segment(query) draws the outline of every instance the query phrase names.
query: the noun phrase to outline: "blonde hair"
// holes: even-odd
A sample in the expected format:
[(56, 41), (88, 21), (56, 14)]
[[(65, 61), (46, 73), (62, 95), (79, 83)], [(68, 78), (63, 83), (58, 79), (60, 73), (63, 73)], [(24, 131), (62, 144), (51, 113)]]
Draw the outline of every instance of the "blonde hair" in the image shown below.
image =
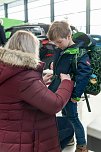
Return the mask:
[(13, 50), (19, 50), (23, 52), (32, 53), (34, 54), (35, 58), (39, 58), (39, 41), (37, 37), (30, 32), (22, 30), (20, 30), (18, 31), (12, 35), (12, 36), (8, 41), (5, 46), (5, 48)]
[(52, 23), (48, 31), (47, 35), (50, 40), (53, 41), (59, 38), (67, 38), (67, 37), (70, 33), (72, 35), (71, 29), (69, 24), (65, 21), (56, 21)]

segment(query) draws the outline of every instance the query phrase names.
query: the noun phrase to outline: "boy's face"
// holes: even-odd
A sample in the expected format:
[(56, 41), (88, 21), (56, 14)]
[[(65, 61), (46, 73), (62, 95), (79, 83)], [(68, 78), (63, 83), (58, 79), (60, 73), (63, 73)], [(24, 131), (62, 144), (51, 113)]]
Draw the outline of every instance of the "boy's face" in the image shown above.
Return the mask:
[(59, 38), (53, 42), (55, 43), (54, 44), (59, 48), (63, 50), (69, 46), (70, 46), (70, 36), (67, 36), (67, 38)]

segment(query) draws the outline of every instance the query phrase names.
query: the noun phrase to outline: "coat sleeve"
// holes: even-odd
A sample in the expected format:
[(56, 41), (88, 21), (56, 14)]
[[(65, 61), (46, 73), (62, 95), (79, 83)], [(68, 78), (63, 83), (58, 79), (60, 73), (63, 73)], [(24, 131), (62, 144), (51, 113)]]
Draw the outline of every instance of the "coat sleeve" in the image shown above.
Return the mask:
[(73, 81), (65, 80), (62, 81), (56, 93), (54, 93), (48, 89), (46, 85), (39, 79), (37, 77), (36, 81), (35, 79), (31, 77), (27, 77), (27, 78), (23, 80), (20, 84), (20, 89), (19, 87), (20, 93), (20, 98), (26, 102), (33, 106), (33, 108), (40, 110), (48, 114), (55, 114), (61, 110), (69, 100), (70, 99), (73, 88)]
[(6, 39), (5, 32), (3, 26), (0, 26), (0, 31), (1, 43), (4, 45), (6, 43)]
[(78, 63), (76, 73), (75, 79), (75, 83), (72, 95), (72, 98), (80, 98), (82, 94), (83, 94), (86, 87), (89, 81), (90, 75), (91, 77), (92, 69), (90, 64), (90, 60), (88, 54), (87, 54), (83, 55), (83, 56)]

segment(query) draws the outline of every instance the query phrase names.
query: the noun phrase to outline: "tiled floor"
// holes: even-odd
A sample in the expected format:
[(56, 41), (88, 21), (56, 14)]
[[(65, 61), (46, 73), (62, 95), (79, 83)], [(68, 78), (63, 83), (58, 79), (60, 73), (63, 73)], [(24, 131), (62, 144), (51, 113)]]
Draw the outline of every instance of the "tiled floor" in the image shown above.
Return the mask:
[[(86, 101), (83, 101), (81, 100), (78, 105), (78, 110), (80, 119), (82, 122), (84, 126), (85, 130), (85, 132), (87, 132), (86, 129), (87, 125), (92, 121), (99, 115), (101, 115), (101, 92), (99, 95), (95, 96), (90, 96), (89, 101), (91, 109), (91, 112), (88, 112), (87, 105), (86, 106)], [(64, 149), (63, 152), (75, 152), (75, 148), (76, 144), (73, 146), (69, 146)]]

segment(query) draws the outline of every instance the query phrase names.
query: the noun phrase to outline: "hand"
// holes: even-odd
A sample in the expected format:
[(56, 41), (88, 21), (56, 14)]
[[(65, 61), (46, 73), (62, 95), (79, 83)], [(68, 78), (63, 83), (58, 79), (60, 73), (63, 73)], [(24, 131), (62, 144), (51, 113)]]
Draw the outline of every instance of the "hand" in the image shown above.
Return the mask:
[(48, 73), (44, 75), (43, 78), (43, 79), (46, 85), (48, 82), (51, 82), (51, 77), (52, 79), (53, 74), (50, 74)]
[(71, 97), (71, 101), (74, 103), (77, 103), (78, 101), (72, 98)]
[(75, 102), (79, 102), (80, 101), (80, 97), (75, 97), (77, 98), (71, 98), (71, 101), (75, 103)]
[(53, 69), (53, 61), (52, 63), (51, 61), (49, 69), (50, 68), (52, 71)]
[(65, 74), (61, 73), (60, 76), (62, 82), (64, 79), (70, 80), (71, 82), (71, 78), (69, 74)]

